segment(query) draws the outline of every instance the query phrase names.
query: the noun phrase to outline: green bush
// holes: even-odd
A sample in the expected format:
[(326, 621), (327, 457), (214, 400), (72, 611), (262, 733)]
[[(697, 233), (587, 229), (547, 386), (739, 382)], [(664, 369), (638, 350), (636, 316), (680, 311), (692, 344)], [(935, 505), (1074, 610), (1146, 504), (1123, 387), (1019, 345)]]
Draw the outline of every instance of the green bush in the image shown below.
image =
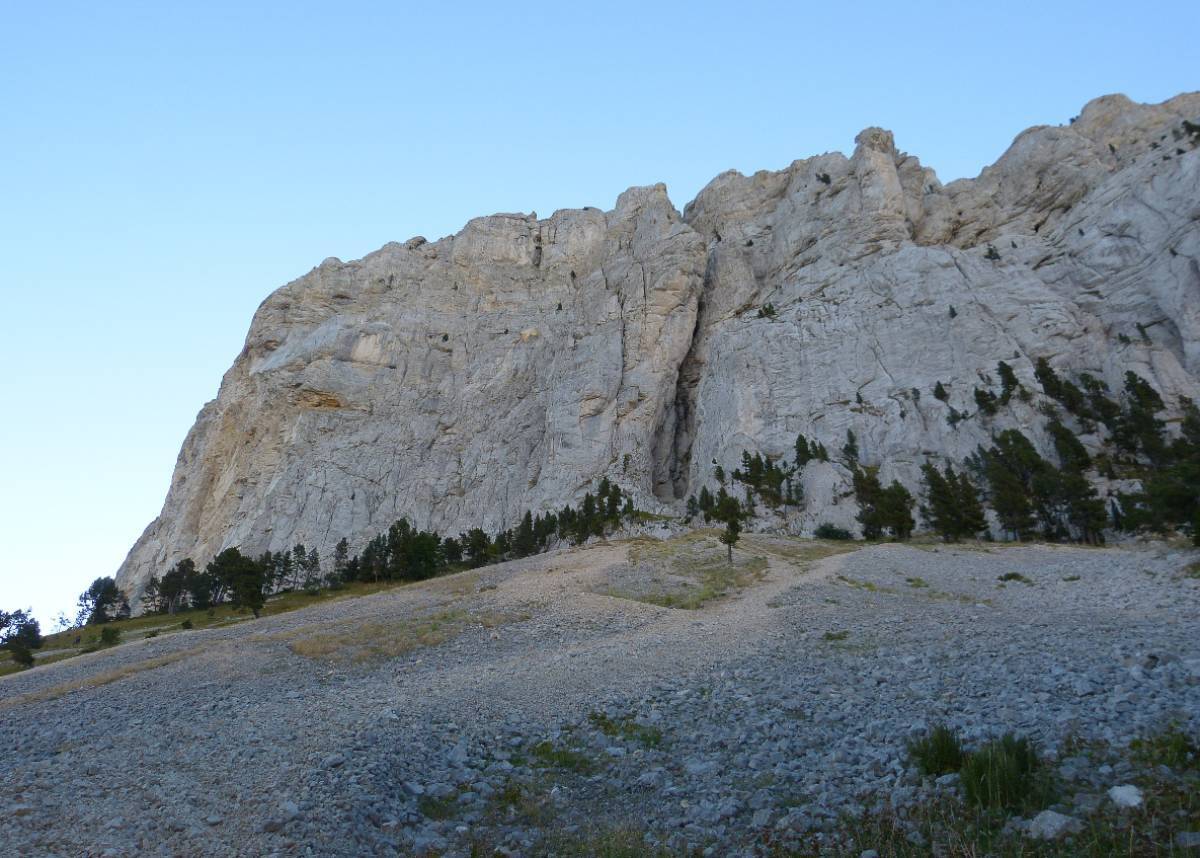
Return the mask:
[(1029, 804), (1039, 791), (1037, 777), (1039, 762), (1034, 746), (1027, 737), (1019, 737), (1009, 733), (968, 755), (960, 772), (964, 791), (969, 802), (984, 808), (1010, 810), (1017, 810)]
[(1200, 735), (1193, 736), (1177, 725), (1172, 724), (1159, 732), (1136, 739), (1130, 745), (1134, 758), (1147, 765), (1164, 765), (1170, 768), (1180, 770), (1200, 768)]
[(829, 540), (848, 541), (853, 539), (853, 535), (848, 531), (828, 523), (822, 523), (816, 529), (814, 534), (816, 538)]
[(121, 634), (119, 630), (111, 626), (107, 626), (102, 629), (99, 640), (100, 645), (106, 647), (115, 645), (119, 643)]
[(191, 630), (194, 626), (194, 625), (191, 619), (185, 619), (181, 624), (181, 628), (185, 630)]
[(926, 735), (909, 742), (907, 748), (910, 757), (924, 776), (939, 776), (958, 771), (962, 768), (966, 756), (958, 735), (949, 727), (943, 724), (936, 726)]

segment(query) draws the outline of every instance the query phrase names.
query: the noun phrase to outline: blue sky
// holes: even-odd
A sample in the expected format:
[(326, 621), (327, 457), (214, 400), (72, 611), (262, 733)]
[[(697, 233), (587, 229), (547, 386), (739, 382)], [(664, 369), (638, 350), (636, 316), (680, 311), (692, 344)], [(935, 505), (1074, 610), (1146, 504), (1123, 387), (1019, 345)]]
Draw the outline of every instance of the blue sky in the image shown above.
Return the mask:
[(6, 3), (0, 13), (0, 287), (3, 304), (3, 412), (0, 416), (0, 608), (31, 607), (45, 620), (66, 608), (94, 576), (113, 573), (134, 540), (159, 511), (184, 434), (241, 346), (251, 315), (266, 294), (330, 256), (356, 258), (391, 240), (449, 235), (474, 215), (592, 205), (605, 208), (629, 185), (665, 181), (678, 208), (723, 169), (778, 169), (798, 157), (850, 147), (859, 129), (881, 124), (945, 180), (974, 175), (1028, 125), (1065, 123), (1090, 98), (1113, 91), (1154, 102), (1200, 86), (1196, 65), (1200, 12), (1196, 3), (816, 4), (598, 3), (594, 4), (200, 3), (47, 3)]

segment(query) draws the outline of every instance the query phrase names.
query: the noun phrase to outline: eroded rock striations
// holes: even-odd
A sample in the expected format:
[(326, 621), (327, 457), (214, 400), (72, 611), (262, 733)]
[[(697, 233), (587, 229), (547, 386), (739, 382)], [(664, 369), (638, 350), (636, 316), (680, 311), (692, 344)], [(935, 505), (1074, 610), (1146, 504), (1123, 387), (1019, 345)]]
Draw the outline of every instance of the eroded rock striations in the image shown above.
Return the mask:
[[(799, 431), (836, 451), (852, 428), (864, 461), (915, 488), (925, 459), (962, 459), (1001, 428), (1020, 427), (1045, 446), (1037, 397), (990, 417), (974, 412), (973, 388), (994, 386), (997, 361), (1006, 361), (1030, 390), (1038, 356), (1068, 375), (1086, 371), (1119, 390), (1127, 369), (1146, 377), (1175, 411), (1181, 396), (1200, 397), (1200, 94), (1186, 94), (1154, 106), (1111, 95), (1091, 102), (1068, 126), (1030, 128), (979, 178), (942, 185), (916, 158), (897, 151), (891, 133), (874, 127), (859, 134), (853, 155), (824, 154), (773, 172), (720, 174), (679, 214), (662, 185), (626, 190), (610, 213), (592, 209), (478, 218), (452, 238), (393, 243), (355, 263), (331, 259), (271, 295), (257, 311), (243, 350), (184, 442), (163, 511), (134, 545), (117, 578), (130, 592), (183, 556), (203, 561), (226, 546), (278, 551), (299, 542), (327, 553), (343, 535), (357, 546), (401, 516), (444, 533), (511, 526), (522, 511), (559, 508), (608, 475), (649, 508), (671, 509), (711, 480), (714, 461), (732, 469), (744, 449), (786, 458)], [(841, 464), (813, 462), (803, 473), (807, 505), (783, 524), (797, 533), (820, 521), (853, 526), (855, 509)], [(938, 380), (950, 393), (945, 403), (931, 394)]]

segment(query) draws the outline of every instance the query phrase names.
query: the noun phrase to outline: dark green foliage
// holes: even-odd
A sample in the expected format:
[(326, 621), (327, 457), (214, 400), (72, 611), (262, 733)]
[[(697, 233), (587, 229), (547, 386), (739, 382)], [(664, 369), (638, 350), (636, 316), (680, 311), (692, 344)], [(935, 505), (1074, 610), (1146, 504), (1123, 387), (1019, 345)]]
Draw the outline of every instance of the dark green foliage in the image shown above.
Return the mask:
[(848, 541), (853, 539), (853, 535), (847, 530), (835, 526), (829, 523), (822, 523), (815, 529), (814, 534), (815, 538), (828, 540), (843, 541)]
[(194, 628), (194, 623), (190, 618), (184, 620), (181, 624), (181, 628), (184, 630), (190, 630)]
[(991, 416), (996, 414), (997, 410), (998, 400), (996, 395), (990, 391), (974, 388), (974, 399), (978, 408), (981, 413)]
[(78, 600), (79, 610), (76, 625), (100, 624), (130, 616), (130, 609), (127, 599), (117, 586), (114, 579), (110, 577), (98, 577), (80, 596)]
[(856, 466), (859, 460), (859, 450), (856, 436), (852, 429), (848, 429), (846, 435), (846, 441), (842, 449), (843, 460), (851, 467)]
[(966, 474), (957, 472), (949, 465), (941, 472), (932, 464), (927, 463), (922, 467), (923, 479), (927, 494), (926, 504), (922, 508), (922, 514), (932, 527), (947, 541), (976, 536), (987, 526), (977, 490)]
[(957, 312), (953, 305), (949, 305), (949, 316), (952, 320), (958, 316)]
[(942, 724), (936, 726), (927, 734), (909, 742), (907, 746), (908, 754), (923, 775), (934, 777), (960, 771), (966, 756), (960, 740), (956, 732), (946, 725)]
[(998, 373), (1002, 388), (1000, 399), (1001, 404), (1008, 404), (1014, 391), (1020, 386), (1015, 374), (1010, 365), (1003, 361), (1000, 361), (997, 366)]
[(1112, 434), (1116, 429), (1121, 412), (1120, 406), (1108, 396), (1108, 386), (1102, 381), (1095, 378), (1086, 372), (1080, 375), (1080, 382), (1086, 394), (1088, 401), (1088, 410), (1092, 418), (1101, 422)]
[(7, 651), (14, 662), (23, 667), (31, 667), (34, 662), (33, 651), (42, 647), (43, 642), (38, 621), (32, 615), (31, 610), (19, 610), (12, 612), (0, 611), (0, 650)]
[(1001, 257), (997, 250), (993, 245), (989, 244), (983, 258), (993, 261), (999, 261)]
[(1047, 395), (1055, 399), (1059, 399), (1061, 395), (1061, 386), (1060, 379), (1044, 357), (1038, 357), (1035, 366), (1035, 377)]
[(1200, 519), (1200, 411), (1192, 400), (1181, 397), (1182, 417), (1179, 437), (1168, 444), (1163, 435), (1164, 423), (1155, 415), (1162, 407), (1161, 399), (1146, 383), (1130, 372), (1126, 378), (1126, 407), (1119, 421), (1116, 443), (1127, 452), (1138, 450), (1146, 460), (1142, 465), (1142, 491), (1122, 498), (1122, 506), (1126, 513), (1124, 524), (1129, 529), (1146, 527), (1159, 531), (1191, 525), (1195, 540)]
[(718, 540), (727, 547), (728, 553), (728, 561), (732, 565), (732, 549), (739, 540), (741, 531), (741, 524), (736, 516), (727, 519), (725, 528), (721, 533)]
[(862, 524), (864, 539), (877, 539), (888, 533), (898, 540), (905, 540), (910, 537), (915, 525), (911, 511), (915, 501), (906, 488), (894, 480), (886, 489), (880, 483), (876, 468), (855, 468), (853, 472), (854, 493), (859, 506), (858, 521)]
[(990, 487), (991, 504), (1000, 521), (1001, 527), (1015, 539), (1022, 540), (1029, 538), (1032, 534), (1034, 526), (1033, 509), (1030, 501), (1028, 453), (1033, 448), (1025, 437), (1014, 430), (1008, 430), (1000, 435), (995, 446), (983, 456), (986, 476)]
[(267, 571), (260, 562), (245, 556), (236, 548), (228, 548), (221, 552), (207, 564), (206, 571), (231, 595), (231, 603), (237, 608), (248, 608), (257, 619), (265, 601), (264, 592)]
[(1069, 468), (1075, 471), (1083, 471), (1091, 466), (1091, 460), (1086, 450), (1075, 435), (1058, 420), (1052, 420), (1046, 427), (1052, 438), (1061, 465), (1065, 468)]
[(948, 393), (942, 382), (940, 380), (935, 384), (934, 395), (938, 400), (945, 402), (948, 400)]
[(968, 802), (977, 806), (999, 810), (1018, 811), (1030, 805), (1040, 791), (1037, 777), (1040, 765), (1035, 749), (1028, 738), (1007, 734), (969, 754), (960, 772), (964, 792)]
[(775, 463), (769, 455), (765, 457), (757, 453), (752, 456), (745, 450), (742, 456), (742, 467), (733, 471), (731, 475), (734, 480), (742, 483), (757, 492), (769, 506), (776, 507), (781, 504), (794, 502), (794, 490), (784, 487), (798, 469)]
[(816, 446), (815, 442), (811, 444), (803, 434), (798, 434), (795, 444), (795, 462), (797, 469), (802, 469), (808, 462), (817, 457)]
[(120, 641), (120, 631), (115, 627), (111, 626), (107, 626), (101, 630), (99, 641), (100, 646), (109, 647), (117, 645)]
[(758, 314), (758, 318), (775, 318), (777, 314), (777, 310), (772, 303), (768, 303), (759, 309)]
[(1125, 409), (1116, 422), (1114, 441), (1119, 450), (1128, 454), (1144, 456), (1154, 467), (1163, 464), (1166, 452), (1166, 443), (1163, 437), (1165, 423), (1156, 416), (1165, 406), (1159, 394), (1144, 380), (1131, 371), (1125, 374)]
[(196, 571), (194, 561), (186, 557), (170, 569), (163, 577), (160, 583), (159, 590), (160, 601), (159, 610), (164, 610), (173, 615), (185, 601), (191, 589), (195, 584)]

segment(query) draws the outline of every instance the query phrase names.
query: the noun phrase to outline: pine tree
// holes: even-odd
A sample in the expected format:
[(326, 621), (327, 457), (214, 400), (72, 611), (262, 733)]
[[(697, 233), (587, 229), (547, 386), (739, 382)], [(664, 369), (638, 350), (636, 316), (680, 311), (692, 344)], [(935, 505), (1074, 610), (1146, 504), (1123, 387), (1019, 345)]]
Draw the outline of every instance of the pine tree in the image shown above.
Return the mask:
[(798, 434), (795, 444), (795, 462), (798, 469), (803, 467), (815, 457), (815, 452), (810, 446), (808, 440), (803, 434)]
[(843, 447), (842, 452), (843, 457), (848, 466), (852, 468), (856, 467), (859, 459), (859, 450), (855, 433), (849, 428), (846, 434), (846, 442)]
[(349, 557), (349, 546), (347, 538), (343, 537), (335, 546), (333, 558), (333, 574), (334, 580), (340, 583), (346, 581), (346, 573)]
[(898, 481), (894, 481), (880, 493), (879, 508), (882, 523), (896, 539), (903, 541), (909, 539), (915, 526), (911, 511), (914, 504), (914, 499), (909, 491)]
[(223, 550), (211, 561), (207, 564), (207, 572), (225, 585), (231, 596), (231, 602), (235, 608), (249, 608), (257, 619), (265, 601), (263, 590), (266, 582), (266, 570), (256, 561), (244, 555), (236, 547)]
[(933, 529), (948, 542), (956, 540), (959, 536), (962, 526), (959, 518), (957, 500), (947, 478), (932, 464), (927, 463), (922, 466), (923, 481), (926, 489), (926, 503), (922, 508), (922, 514)]
[(975, 537), (988, 526), (977, 489), (965, 473), (956, 473), (952, 467), (948, 466), (945, 476), (958, 505), (959, 535), (966, 537)]
[(879, 505), (883, 489), (877, 475), (877, 469), (854, 467), (853, 472), (853, 483), (855, 498), (859, 508), (857, 519), (862, 527), (864, 539), (879, 539), (882, 535), (884, 524)]
[(1002, 390), (1000, 398), (1001, 403), (1007, 405), (1011, 398), (1013, 392), (1020, 386), (1015, 374), (1010, 365), (1003, 361), (1000, 361), (997, 366), (998, 374), (1000, 379)]
[(934, 396), (939, 400), (944, 402), (948, 401), (948, 393), (940, 380), (936, 382), (934, 390)]
[(731, 566), (733, 562), (732, 553), (733, 548), (740, 539), (741, 526), (737, 517), (731, 517), (725, 521), (725, 528), (722, 532), (719, 537), (720, 542), (726, 545), (728, 554), (728, 562)]
[(534, 553), (536, 546), (536, 539), (533, 527), (532, 513), (527, 510), (517, 529), (513, 542), (513, 551), (517, 557), (524, 557)]
[(990, 416), (995, 415), (997, 411), (997, 398), (995, 394), (990, 391), (974, 388), (974, 400), (981, 413)]

